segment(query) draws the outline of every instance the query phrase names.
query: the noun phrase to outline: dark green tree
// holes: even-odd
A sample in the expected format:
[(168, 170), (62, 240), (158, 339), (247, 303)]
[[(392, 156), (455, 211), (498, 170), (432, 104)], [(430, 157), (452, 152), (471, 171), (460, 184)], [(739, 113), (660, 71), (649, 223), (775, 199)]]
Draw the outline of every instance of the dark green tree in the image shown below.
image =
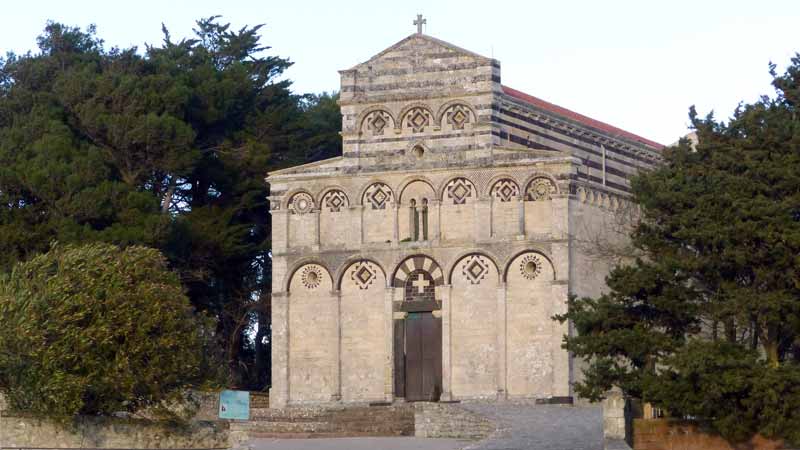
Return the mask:
[(160, 249), (180, 276), (193, 305), (217, 318), (219, 345), (225, 349), (233, 384), (250, 387), (264, 386), (266, 370), (255, 370), (256, 358), (264, 369), (267, 339), (252, 341), (252, 327), (268, 331), (269, 273), (269, 219), (265, 173), (275, 168), (328, 156), (340, 150), (340, 143), (330, 138), (341, 125), (339, 117), (330, 113), (331, 96), (308, 97), (293, 94), (283, 72), (292, 64), (260, 43), (260, 26), (232, 30), (216, 16), (198, 21), (194, 38), (175, 41), (164, 28), (164, 42), (144, 49), (106, 49), (92, 26), (85, 31), (50, 22), (39, 40), (39, 52), (5, 57), (0, 69), (0, 270), (9, 270), (13, 264), (44, 251), (52, 240), (67, 243), (100, 241), (121, 245), (144, 245)]
[(658, 169), (639, 175), (632, 184), (635, 199), (641, 207), (641, 219), (634, 230), (633, 243), (642, 256), (632, 264), (615, 269), (608, 278), (609, 293), (597, 298), (572, 299), (569, 312), (556, 319), (573, 321), (578, 336), (564, 338), (566, 348), (589, 361), (586, 380), (576, 386), (580, 394), (597, 400), (610, 386), (619, 386), (627, 393), (668, 410), (673, 415), (705, 418), (725, 436), (738, 441), (757, 433), (800, 441), (800, 255), (800, 118), (798, 114), (798, 84), (800, 80), (800, 54), (782, 76), (771, 68), (777, 95), (739, 106), (727, 123), (689, 113), (699, 143), (693, 147), (687, 139), (663, 152), (664, 162)]

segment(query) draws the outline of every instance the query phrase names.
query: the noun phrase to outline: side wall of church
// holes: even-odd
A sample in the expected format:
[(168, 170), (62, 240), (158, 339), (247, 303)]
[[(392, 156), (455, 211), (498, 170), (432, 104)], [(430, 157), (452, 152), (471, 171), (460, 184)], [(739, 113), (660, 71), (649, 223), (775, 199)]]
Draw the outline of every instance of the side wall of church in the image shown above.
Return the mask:
[(527, 104), (507, 95), (501, 95), (497, 104), (497, 120), (503, 123), (499, 145), (520, 149), (531, 148), (551, 151), (555, 154), (562, 152), (573, 155), (581, 159), (581, 168), (576, 178), (582, 182), (601, 186), (605, 183), (608, 187), (625, 192), (629, 191), (629, 179), (640, 170), (648, 170), (659, 163), (660, 157), (655, 150), (604, 136), (549, 113), (545, 113)]
[[(570, 233), (572, 240), (570, 248), (570, 292), (579, 297), (597, 297), (607, 292), (606, 277), (618, 262), (623, 262), (626, 257), (630, 257), (629, 227), (637, 213), (635, 205), (628, 200), (601, 190), (581, 186), (570, 201)], [(585, 361), (576, 358), (573, 362), (573, 374), (576, 381), (582, 380)]]

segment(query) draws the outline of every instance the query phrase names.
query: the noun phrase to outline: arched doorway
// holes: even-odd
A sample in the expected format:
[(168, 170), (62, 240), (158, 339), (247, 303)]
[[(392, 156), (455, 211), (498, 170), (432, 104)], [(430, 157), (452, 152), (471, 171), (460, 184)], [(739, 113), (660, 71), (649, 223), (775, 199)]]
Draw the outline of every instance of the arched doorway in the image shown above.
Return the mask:
[(393, 287), (402, 289), (403, 297), (393, 305), (394, 312), (400, 312), (394, 322), (394, 334), (395, 396), (404, 398), (408, 401), (438, 401), (442, 392), (442, 341), (441, 300), (437, 298), (436, 287), (443, 283), (443, 273), (437, 262), (426, 256), (417, 256), (406, 259), (398, 268), (393, 279)]

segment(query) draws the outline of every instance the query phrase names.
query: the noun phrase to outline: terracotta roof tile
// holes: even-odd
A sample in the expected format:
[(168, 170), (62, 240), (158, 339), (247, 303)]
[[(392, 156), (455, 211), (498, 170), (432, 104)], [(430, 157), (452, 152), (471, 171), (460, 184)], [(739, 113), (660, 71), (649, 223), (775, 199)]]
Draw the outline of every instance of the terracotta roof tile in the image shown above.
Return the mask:
[(638, 142), (648, 146), (659, 150), (664, 148), (665, 146), (661, 144), (605, 123), (588, 117), (522, 92), (506, 86), (502, 86), (503, 92), (507, 95), (542, 109), (573, 120), (588, 126), (608, 133), (612, 135), (621, 137)]

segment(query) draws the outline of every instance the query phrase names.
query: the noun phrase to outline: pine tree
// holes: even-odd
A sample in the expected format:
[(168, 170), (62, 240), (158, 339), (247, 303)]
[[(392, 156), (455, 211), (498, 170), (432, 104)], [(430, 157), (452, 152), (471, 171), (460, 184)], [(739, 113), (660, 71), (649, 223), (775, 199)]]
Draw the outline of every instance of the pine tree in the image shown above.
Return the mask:
[(608, 278), (609, 293), (598, 298), (572, 299), (569, 312), (556, 319), (573, 321), (578, 336), (565, 338), (565, 348), (589, 360), (586, 380), (576, 386), (580, 394), (597, 400), (610, 386), (620, 386), (626, 393), (664, 408), (676, 416), (691, 416), (710, 420), (717, 430), (733, 440), (746, 439), (757, 433), (800, 441), (800, 253), (800, 118), (798, 112), (799, 54), (784, 74), (779, 77), (771, 67), (777, 95), (739, 106), (726, 124), (710, 115), (701, 119), (692, 108), (689, 115), (699, 141), (695, 148), (688, 140), (664, 151), (664, 165), (639, 176), (631, 183), (635, 199), (641, 207), (642, 216), (633, 236), (633, 244), (644, 256), (631, 265), (615, 269)]
[[(268, 310), (270, 280), (268, 190), (263, 178), (269, 170), (334, 154), (341, 145), (329, 137), (341, 127), (340, 115), (329, 112), (333, 98), (295, 95), (283, 75), (292, 62), (271, 54), (269, 47), (260, 44), (260, 25), (233, 30), (216, 16), (197, 21), (194, 38), (175, 41), (165, 28), (163, 43), (143, 49), (106, 49), (93, 26), (85, 30), (49, 22), (38, 42), (40, 51), (19, 56), (11, 55), (0, 63), (0, 272), (49, 248), (50, 242), (75, 243), (100, 241), (121, 245), (143, 245), (160, 249), (177, 271), (193, 305), (215, 317), (235, 385), (261, 387), (266, 381), (264, 339), (254, 342), (250, 337), (253, 326), (269, 331)], [(254, 370), (256, 353), (262, 367)]]

